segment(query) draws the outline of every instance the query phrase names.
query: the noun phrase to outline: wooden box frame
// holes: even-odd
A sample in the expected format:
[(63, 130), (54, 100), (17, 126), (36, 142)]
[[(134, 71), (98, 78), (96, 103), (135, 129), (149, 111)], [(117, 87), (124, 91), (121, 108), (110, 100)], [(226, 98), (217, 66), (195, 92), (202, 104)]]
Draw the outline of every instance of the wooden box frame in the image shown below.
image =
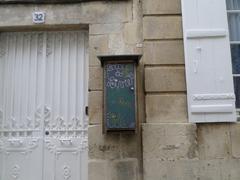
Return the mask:
[[(102, 122), (103, 133), (112, 132), (137, 132), (138, 122), (138, 104), (137, 82), (137, 66), (141, 55), (122, 55), (118, 56), (114, 55), (116, 56), (98, 56), (99, 59), (103, 68), (103, 86), (104, 84), (103, 93), (103, 124)], [(134, 95), (135, 103), (134, 101), (135, 107), (135, 111), (134, 109), (135, 117), (134, 121), (135, 123), (135, 127), (133, 128), (109, 128), (107, 127), (106, 114), (107, 110), (106, 109), (106, 100), (107, 102), (106, 95), (106, 88), (105, 84), (106, 76), (105, 66), (108, 64), (133, 64), (134, 72)]]

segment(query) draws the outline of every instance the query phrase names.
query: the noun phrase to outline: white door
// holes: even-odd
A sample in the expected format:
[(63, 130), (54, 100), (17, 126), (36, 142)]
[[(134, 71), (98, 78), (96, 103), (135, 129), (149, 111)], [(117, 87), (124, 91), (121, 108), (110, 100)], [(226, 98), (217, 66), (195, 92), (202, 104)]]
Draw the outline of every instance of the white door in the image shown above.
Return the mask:
[(85, 107), (87, 104), (87, 65), (86, 61), (87, 35), (85, 32), (25, 32), (13, 33), (0, 33), (0, 180), (87, 180), (87, 146), (88, 142), (87, 135), (88, 122), (85, 113)]

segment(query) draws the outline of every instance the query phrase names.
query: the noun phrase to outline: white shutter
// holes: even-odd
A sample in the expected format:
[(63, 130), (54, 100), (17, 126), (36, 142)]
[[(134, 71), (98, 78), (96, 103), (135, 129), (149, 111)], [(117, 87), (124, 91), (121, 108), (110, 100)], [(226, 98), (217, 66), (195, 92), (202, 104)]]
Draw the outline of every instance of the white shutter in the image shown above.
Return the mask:
[(182, 0), (183, 27), (184, 35), (185, 60), (187, 81), (188, 107), (189, 118), (190, 122), (232, 122), (236, 121), (235, 104), (235, 98), (233, 84), (230, 48), (228, 29), (226, 6), (225, 0)]

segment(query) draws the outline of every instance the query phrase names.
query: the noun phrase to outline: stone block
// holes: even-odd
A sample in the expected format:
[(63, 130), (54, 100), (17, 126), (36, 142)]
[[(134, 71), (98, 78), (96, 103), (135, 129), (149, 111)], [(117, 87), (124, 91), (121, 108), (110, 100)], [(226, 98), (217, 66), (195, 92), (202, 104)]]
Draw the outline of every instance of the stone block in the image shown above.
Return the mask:
[(220, 163), (220, 169), (222, 177), (221, 176), (222, 180), (239, 180), (240, 174), (240, 159), (229, 159), (227, 160), (221, 160)]
[(89, 67), (89, 89), (90, 91), (95, 90), (103, 90), (103, 69), (100, 67)]
[(100, 62), (97, 56), (103, 54), (108, 54), (109, 51), (108, 46), (109, 39), (107, 35), (95, 35), (93, 36), (89, 36), (89, 65), (92, 66), (100, 66)]
[(197, 132), (198, 137), (199, 155), (200, 159), (226, 159), (230, 157), (231, 153), (231, 149), (230, 132), (229, 124), (225, 123), (227, 124), (221, 123), (223, 124), (198, 124), (197, 127), (198, 131)]
[(161, 14), (180, 14), (181, 12), (181, 0), (144, 0), (143, 3), (143, 14), (145, 15), (149, 15), (154, 14), (152, 15)]
[[(62, 4), (42, 5), (38, 7), (38, 11), (42, 11), (46, 13), (47, 17), (44, 25), (71, 25), (87, 24), (96, 23), (115, 23), (126, 22), (131, 21), (132, 17), (132, 2), (128, 1), (116, 2), (101, 2), (94, 1), (96, 2), (77, 3), (69, 4)], [(36, 10), (36, 5), (32, 4), (26, 5), (8, 5), (0, 6), (0, 27), (13, 26), (11, 27), (18, 26), (33, 26), (31, 13)]]
[(164, 65), (180, 64), (184, 64), (184, 56), (183, 41), (179, 40), (175, 40), (173, 41), (151, 41), (153, 42), (148, 41), (144, 42), (144, 54), (143, 61), (144, 59), (144, 64), (149, 65), (155, 64)]
[(187, 122), (187, 102), (186, 95), (182, 94), (172, 94), (152, 95), (150, 94), (146, 96), (146, 122), (149, 123), (176, 123)]
[(240, 174), (240, 159), (230, 159), (228, 160), (220, 159), (217, 160), (186, 160), (172, 161), (150, 160), (144, 160), (143, 166), (144, 168), (144, 179), (151, 180), (157, 180), (155, 179), (164, 180), (239, 180)]
[(170, 162), (160, 160), (156, 160), (152, 159), (151, 160), (147, 159), (144, 159), (143, 162), (143, 172), (144, 180), (168, 180), (168, 163)]
[(90, 160), (88, 164), (89, 169), (88, 172), (89, 180), (109, 180), (108, 163), (107, 161), (103, 160)]
[(143, 125), (142, 129), (144, 130), (142, 135), (143, 139), (143, 158), (148, 160), (153, 159), (158, 159), (164, 161), (173, 161), (187, 159), (197, 159), (198, 157), (197, 149), (196, 134), (196, 125), (192, 124), (185, 123), (175, 124), (150, 124), (148, 123)]
[(143, 19), (143, 35), (144, 39), (152, 40), (161, 39), (180, 39), (183, 37), (182, 26), (182, 17), (180, 16), (153, 16), (155, 17), (149, 16), (145, 16)]
[(124, 54), (126, 53), (125, 48), (126, 50), (126, 45), (124, 41), (123, 33), (120, 33), (116, 34), (110, 34), (109, 37), (109, 43), (108, 47), (109, 49), (109, 53), (116, 55), (117, 54)]
[(168, 165), (168, 173), (167, 178), (168, 176), (168, 180), (174, 180), (172, 179), (181, 180), (199, 180), (199, 162), (196, 160), (182, 160), (174, 162), (169, 162)]
[(231, 124), (230, 127), (230, 133), (232, 148), (231, 146), (232, 152), (232, 156), (235, 158), (240, 158), (240, 123), (234, 123), (236, 124)]
[[(145, 118), (146, 114), (145, 109), (145, 97), (146, 95), (144, 91), (144, 70), (145, 68), (142, 62), (142, 60), (141, 59), (136, 70), (137, 79), (136, 84), (137, 82), (137, 87), (136, 92), (137, 90), (137, 95), (138, 99), (137, 97), (138, 111), (138, 123), (139, 121), (138, 125), (143, 122), (145, 122)], [(140, 131), (140, 129), (137, 130)]]
[(92, 159), (101, 159), (110, 160), (119, 159), (120, 157), (120, 150), (121, 152), (120, 143), (120, 134), (116, 133), (117, 134), (103, 134), (102, 131), (102, 126), (100, 125), (90, 125), (89, 128), (89, 158)]
[(186, 91), (185, 68), (184, 70), (184, 67), (147, 67), (149, 68), (145, 68), (145, 91), (148, 92), (167, 92)]
[(142, 16), (143, 18), (142, 9), (142, 1), (137, 0), (133, 0), (132, 3), (132, 21), (137, 22), (135, 21), (142, 22)]
[(89, 66), (100, 66), (101, 64), (98, 58), (97, 59), (98, 54), (97, 54), (93, 51), (90, 50), (89, 59)]
[(118, 160), (112, 161), (111, 166), (112, 168), (110, 169), (111, 175), (111, 180), (138, 180), (138, 163), (137, 159), (134, 159), (130, 158), (132, 159), (128, 159)]
[(127, 44), (134, 44), (141, 43), (142, 41), (142, 35), (140, 25), (139, 23), (125, 23), (124, 28), (124, 42)]
[(103, 92), (101, 91), (93, 91), (89, 92), (89, 102), (88, 100), (89, 108), (89, 122), (91, 125), (96, 124), (102, 124), (103, 116)]
[(123, 30), (123, 23), (113, 23), (109, 24), (90, 24), (89, 27), (89, 34), (92, 35), (100, 35), (114, 33), (121, 33)]
[[(223, 174), (222, 167), (222, 165), (226, 162), (223, 160), (186, 160), (172, 161), (150, 160), (144, 160), (144, 173), (145, 179), (150, 180), (157, 180), (155, 179), (164, 180), (232, 180), (231, 176), (228, 176), (228, 178), (225, 178), (226, 174)], [(227, 174), (231, 174), (230, 170)]]
[(139, 145), (141, 144), (141, 140), (139, 134), (133, 133), (121, 133), (120, 137), (121, 153), (121, 157), (124, 158), (141, 158), (141, 147)]
[(109, 55), (128, 54), (141, 54), (142, 52), (142, 47), (137, 47), (136, 43), (134, 44), (127, 44), (125, 41), (124, 32), (120, 32), (122, 33), (113, 33), (105, 35), (90, 35), (89, 40), (89, 65), (92, 66), (100, 66), (100, 62), (97, 57), (97, 56), (102, 55)]
[(197, 163), (199, 163), (198, 175), (198, 179), (203, 180), (220, 180), (220, 179), (222, 180), (221, 165), (221, 160), (201, 160)]

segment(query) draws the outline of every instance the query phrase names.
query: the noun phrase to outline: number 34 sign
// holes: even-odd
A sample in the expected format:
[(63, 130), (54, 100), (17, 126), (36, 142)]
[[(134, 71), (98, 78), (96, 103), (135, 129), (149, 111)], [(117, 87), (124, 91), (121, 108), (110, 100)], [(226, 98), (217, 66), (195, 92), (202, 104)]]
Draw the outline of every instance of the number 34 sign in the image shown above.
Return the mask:
[(33, 12), (32, 17), (33, 23), (37, 24), (44, 23), (45, 23), (45, 13), (43, 12)]

